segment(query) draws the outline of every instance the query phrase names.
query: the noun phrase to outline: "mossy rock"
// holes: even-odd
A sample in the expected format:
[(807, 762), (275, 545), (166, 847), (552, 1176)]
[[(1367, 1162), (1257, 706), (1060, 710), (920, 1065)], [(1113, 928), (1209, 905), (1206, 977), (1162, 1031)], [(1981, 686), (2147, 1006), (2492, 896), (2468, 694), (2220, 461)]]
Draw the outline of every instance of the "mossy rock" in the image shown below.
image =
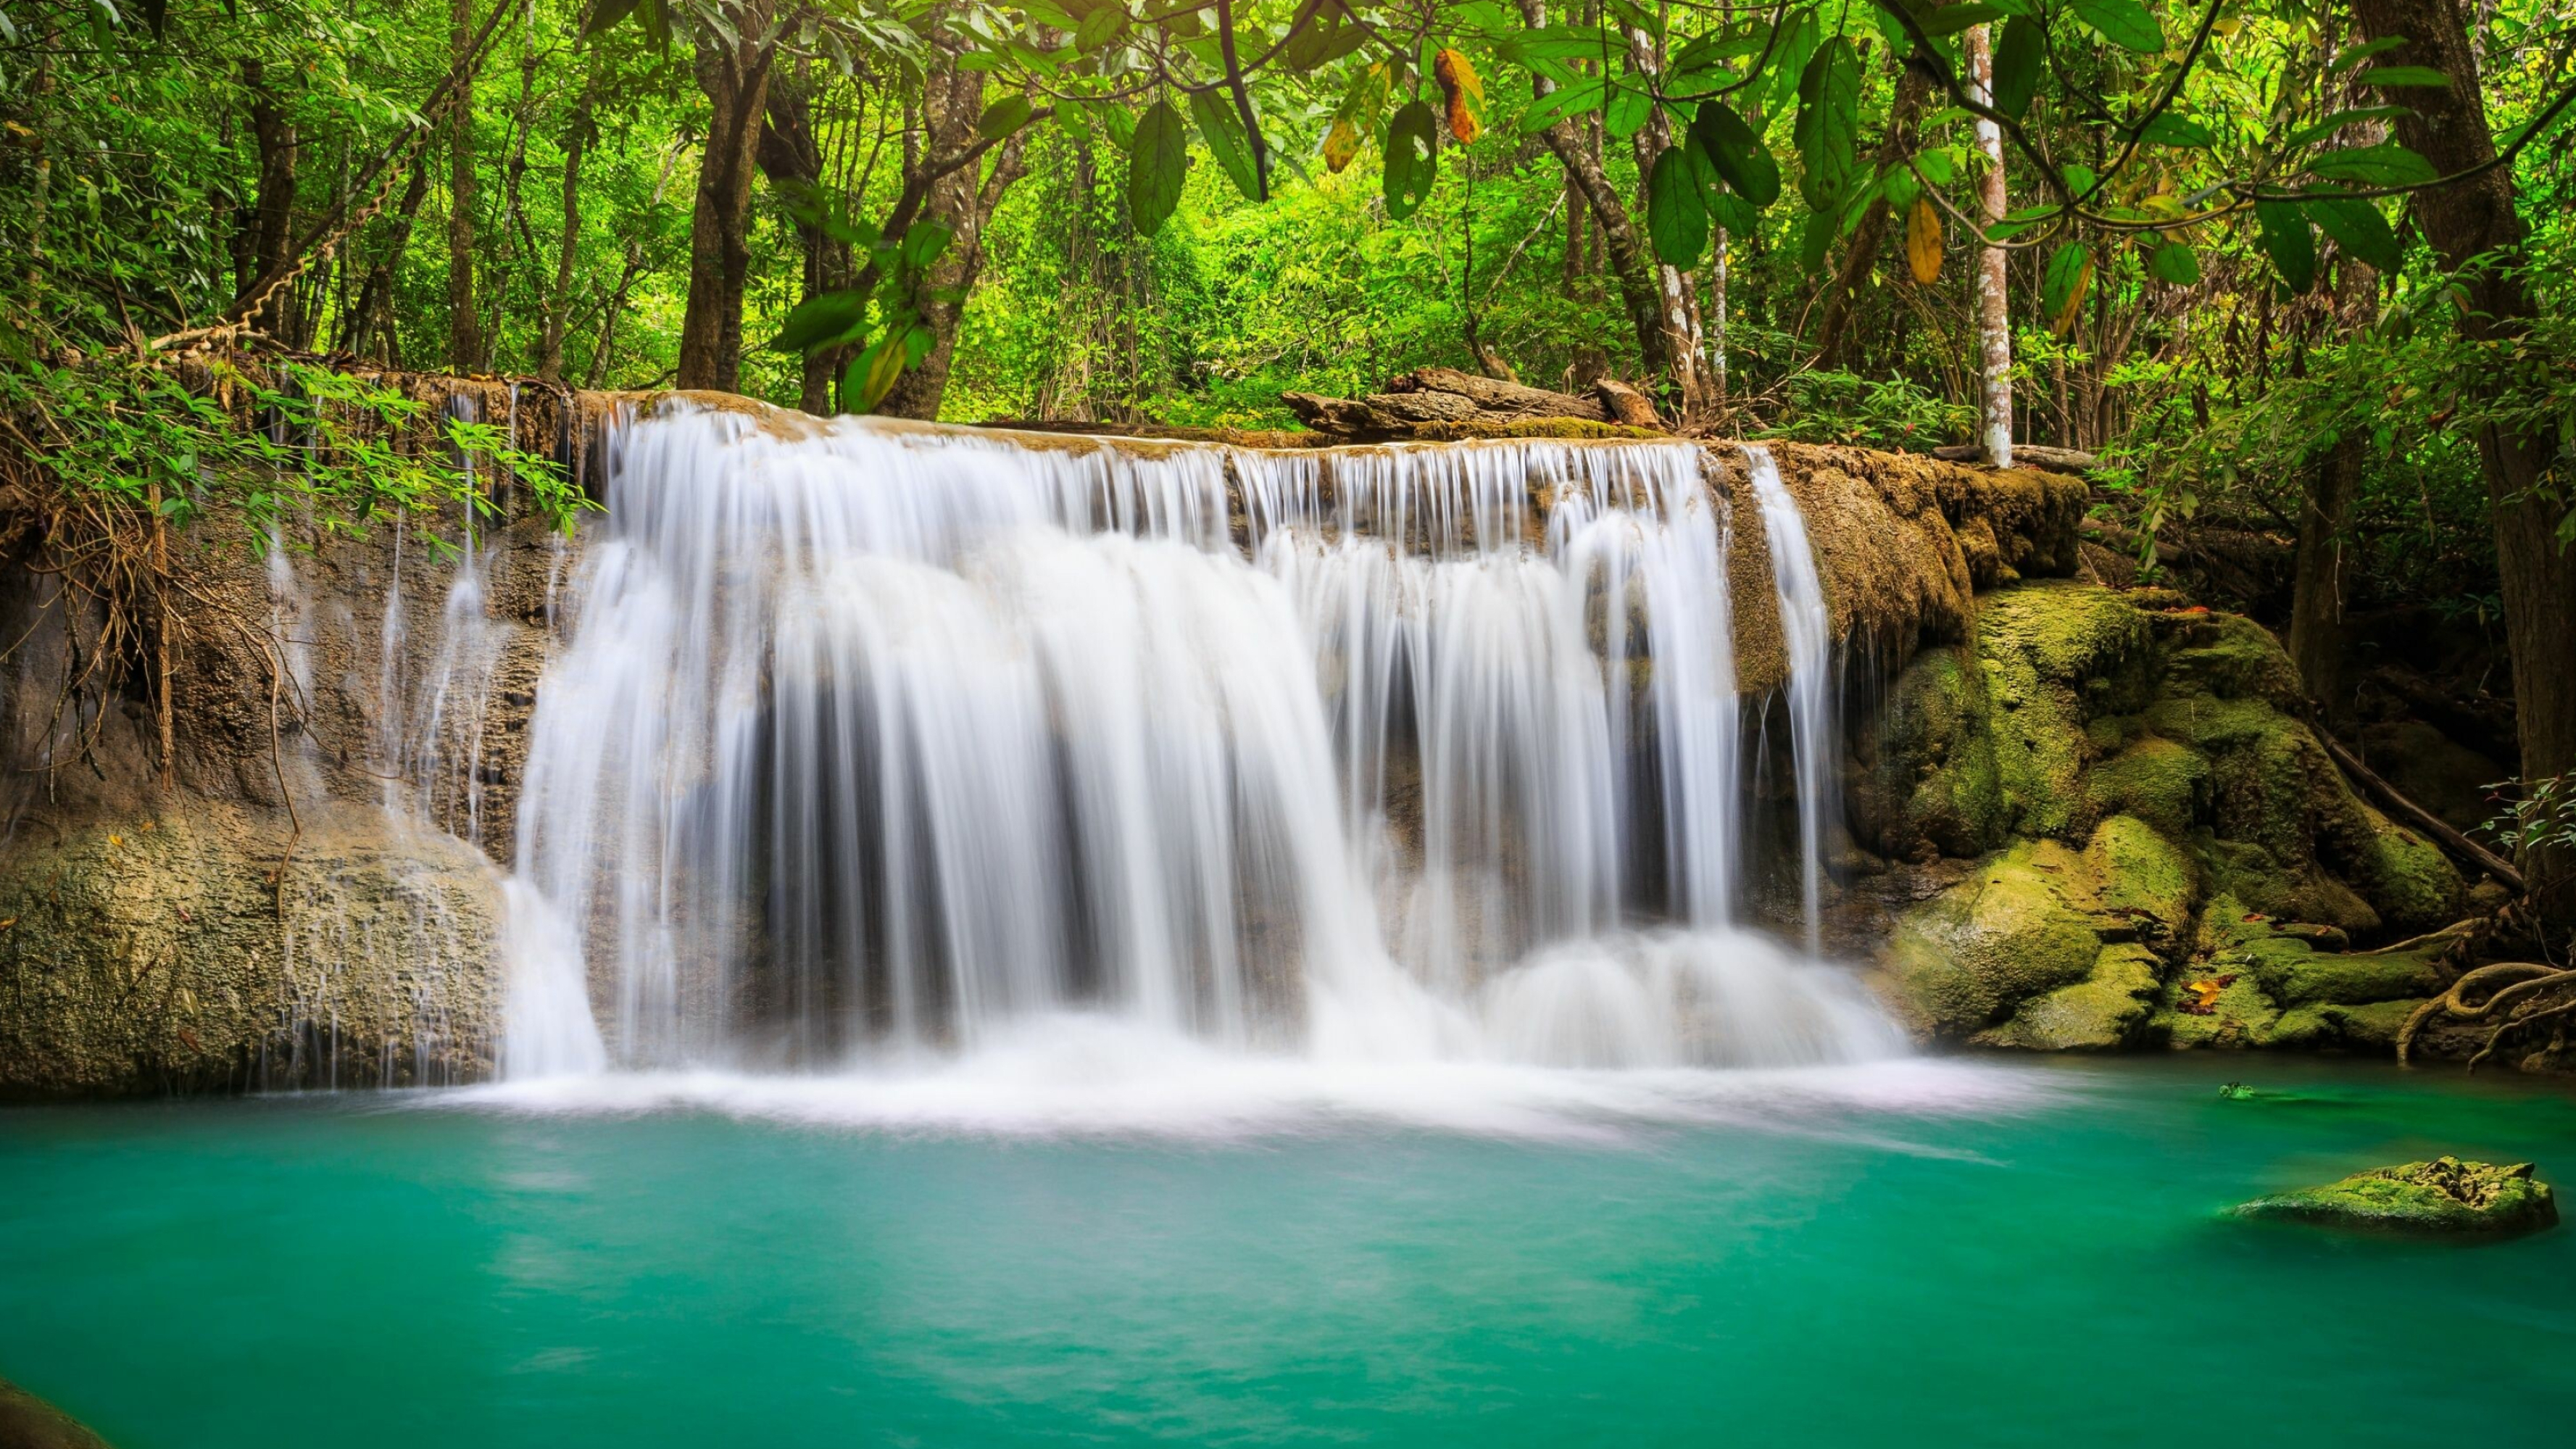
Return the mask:
[(2165, 669), (2170, 679), (2220, 699), (2256, 699), (2283, 710), (2295, 710), (2303, 706), (2305, 692), (2296, 666), (2271, 632), (2245, 616), (2213, 611), (2164, 615), (2177, 627), (2165, 651)]
[(1974, 1037), (1976, 1045), (2010, 1049), (2061, 1051), (2112, 1051), (2135, 1043), (2150, 1019), (2162, 964), (2153, 951), (2138, 943), (2119, 943), (2102, 947), (2088, 980), (2043, 994), (2023, 1004), (2007, 1021)]
[(2559, 1221), (2551, 1187), (2535, 1178), (2532, 1164), (2495, 1165), (2445, 1158), (2374, 1169), (2329, 1184), (2256, 1198), (2232, 1210), (2239, 1218), (2299, 1221), (2357, 1230), (2452, 1236), (2509, 1236), (2545, 1229)]
[(2186, 935), (2198, 891), (2197, 873), (2187, 853), (2144, 821), (2134, 816), (2114, 815), (2096, 827), (2083, 855), (2094, 882), (2099, 909), (2153, 926), (2146, 934), (2169, 941)]
[(2052, 840), (2022, 844), (1992, 859), (1973, 877), (1906, 915), (1892, 935), (1883, 962), (1897, 1006), (1919, 1033), (1961, 1039), (2000, 1019), (2033, 996), (2088, 979), (2102, 946), (2084, 857)]
[(1879, 716), (1855, 735), (1854, 752), (1862, 766), (1850, 793), (1854, 822), (1882, 855), (1912, 859), (1937, 854), (1971, 859), (2003, 845), (2008, 828), (1983, 671), (1965, 649), (1933, 649), (1920, 654), (1898, 677)]
[[(2201, 1048), (2239, 1049), (2269, 1046), (2281, 1012), (2250, 977), (2238, 976), (2230, 980), (2193, 970), (2177, 971), (2148, 1022), (2145, 1035), (2178, 1049)], [(2210, 982), (2218, 989), (2204, 1001), (2195, 983)]]
[(2147, 698), (2152, 683), (2145, 618), (2120, 595), (2094, 585), (2049, 580), (1999, 590), (1987, 600), (1978, 624), (1978, 651), (1993, 709), (1990, 715), (2007, 818), (2013, 830), (2030, 835), (2064, 835), (2089, 828), (2092, 813), (2082, 786), (2083, 771), (2099, 751), (2087, 731), (2095, 718), (2133, 713)]
[(2367, 901), (2345, 883), (2311, 863), (2287, 868), (2260, 845), (2224, 840), (2202, 831), (2193, 837), (2193, 852), (2213, 892), (2235, 896), (2243, 907), (2280, 920), (2314, 923), (2351, 935), (2372, 935), (2382, 930), (2383, 920)]
[(2273, 1027), (2266, 1044), (2270, 1047), (2352, 1052), (2393, 1057), (2398, 1031), (2424, 1001), (2403, 998), (2357, 1005), (2331, 1003), (2302, 1006), (2283, 1012)]
[(108, 1449), (106, 1442), (61, 1410), (5, 1380), (0, 1380), (0, 1449)]
[(2207, 759), (2191, 747), (2150, 734), (2143, 734), (2088, 771), (2086, 786), (2092, 808), (2102, 814), (2131, 814), (2169, 836), (2182, 837), (2207, 816), (2210, 797), (2210, 767)]

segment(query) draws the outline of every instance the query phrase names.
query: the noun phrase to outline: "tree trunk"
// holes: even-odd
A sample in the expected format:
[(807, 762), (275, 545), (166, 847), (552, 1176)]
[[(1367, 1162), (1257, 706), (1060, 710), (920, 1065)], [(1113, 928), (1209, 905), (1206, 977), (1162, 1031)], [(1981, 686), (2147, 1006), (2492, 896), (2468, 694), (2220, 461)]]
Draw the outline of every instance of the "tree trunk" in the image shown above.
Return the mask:
[(354, 355), (393, 365), (396, 349), (392, 286), (418, 212), (429, 189), (434, 156), (424, 155), (414, 168), (398, 208), (382, 254), (369, 268), (350, 316), (348, 350)]
[[(2011, 352), (2007, 298), (2007, 254), (1999, 247), (1979, 248), (1976, 322), (1980, 346), (1980, 438), (1986, 460), (1995, 467), (2011, 467), (2013, 436), (2013, 398), (2010, 378)], [(1988, 227), (1999, 221), (2009, 209), (2003, 166), (2002, 135), (1996, 123), (1981, 119), (1975, 123), (1976, 142), (1989, 162), (1980, 183), (1981, 210)], [(1992, 60), (1988, 26), (1978, 25), (1965, 32), (1970, 93), (1982, 103), (1991, 104)]]
[[(802, 84), (793, 85), (774, 83), (755, 158), (774, 186), (820, 186), (823, 159), (812, 121), (810, 100)], [(799, 221), (796, 227), (803, 254), (802, 299), (848, 287), (852, 274), (850, 246), (827, 236), (819, 226)], [(847, 360), (840, 348), (808, 354), (801, 362), (800, 408), (813, 415), (828, 416), (833, 412), (832, 384)]]
[[(1845, 348), (1859, 290), (1867, 282), (1894, 216), (1883, 196), (1872, 200), (1851, 236), (1841, 264), (1827, 288), (1815, 340), (1816, 365), (1821, 369), (1838, 369), (1846, 365)], [(1912, 152), (1914, 124), (1929, 94), (1929, 83), (1921, 71), (1908, 67), (1899, 72), (1886, 132), (1878, 151), (1873, 174), (1884, 174)]]
[[(1690, 274), (1654, 258), (1654, 277), (1659, 289), (1659, 314), (1674, 357), (1672, 379), (1679, 402), (1679, 417), (1685, 421), (1702, 420), (1714, 411), (1715, 400), (1702, 351), (1702, 327), (1695, 280)], [(1667, 115), (1659, 106), (1651, 110), (1646, 124), (1632, 137), (1638, 168), (1641, 204), (1645, 182), (1658, 158), (1674, 144)], [(1640, 29), (1629, 27), (1626, 34), (1633, 67), (1653, 75), (1660, 65), (1654, 40)]]
[[(2516, 209), (2511, 167), (2497, 166), (2469, 36), (2451, 0), (2354, 0), (2356, 28), (2369, 38), (2402, 37), (2407, 43), (2381, 57), (2386, 63), (2430, 66), (2453, 78), (2448, 88), (2409, 88), (2395, 98), (2412, 109), (2392, 122), (2397, 141), (2427, 158), (2437, 175), (2475, 174), (2415, 193), (2411, 202), (2422, 232), (2447, 266), (2457, 269), (2480, 257), (2501, 261), (2463, 279), (2470, 305), (2459, 326), (2474, 341), (2505, 343), (2525, 332), (2537, 311), (2520, 272), (2528, 230)], [(2551, 454), (2550, 440), (2488, 427), (2477, 436), (2493, 517), (2524, 780), (2535, 781), (2576, 772), (2576, 668), (2570, 667), (2570, 631), (2576, 629), (2576, 555), (2560, 545), (2555, 529), (2565, 504), (2535, 491)], [(2523, 861), (2535, 913), (2552, 928), (2576, 927), (2576, 850), (2537, 852)]]
[[(1630, 214), (1597, 155), (1591, 154), (1571, 122), (1559, 120), (1540, 134), (1585, 198), (1598, 229), (1602, 252), (1620, 289), (1623, 305), (1638, 338), (1645, 372), (1654, 377), (1678, 377), (1681, 365), (1674, 334), (1667, 324), (1661, 286), (1652, 254), (1630, 220)], [(1544, 0), (1519, 0), (1519, 9), (1532, 29), (1546, 25)], [(1536, 94), (1542, 98), (1556, 90), (1555, 83), (1541, 74), (1533, 78)]]
[(564, 339), (571, 306), (580, 225), (579, 184), (584, 156), (589, 142), (599, 69), (595, 63), (586, 67), (585, 79), (565, 145), (565, 162), (561, 193), (562, 221), (554, 280), (548, 295), (539, 347), (538, 375), (549, 382), (562, 380)]
[[(906, 370), (876, 410), (882, 415), (936, 420), (951, 370), (965, 299), (982, 267), (984, 231), (1005, 193), (1024, 173), (1025, 129), (996, 146), (989, 176), (978, 162), (953, 169), (932, 183), (919, 219), (941, 223), (953, 229), (949, 245), (930, 269), (913, 304), (917, 314), (931, 326), (936, 341), (918, 366)], [(924, 158), (952, 155), (975, 141), (975, 127), (984, 107), (984, 72), (959, 67), (947, 56), (930, 69), (923, 90)], [(955, 301), (934, 296), (943, 291)]]
[(775, 52), (772, 0), (745, 0), (729, 12), (739, 38), (732, 42), (710, 29), (697, 37), (694, 65), (698, 82), (712, 107), (693, 211), (689, 279), (676, 380), (678, 388), (738, 390), (744, 296), (750, 265), (747, 235), (753, 170)]
[(451, 0), (451, 57), (459, 72), (458, 86), (447, 113), (450, 176), (448, 226), (449, 369), (455, 373), (473, 373), (484, 365), (484, 346), (477, 313), (474, 271), (476, 182), (473, 124), (473, 75), (466, 65), (476, 34), (471, 0)]
[[(292, 222), (297, 183), (298, 135), (282, 99), (267, 82), (261, 62), (245, 62), (242, 75), (250, 96), (248, 109), (258, 160), (257, 200), (251, 218), (251, 276), (273, 276), (286, 262), (293, 243)], [(292, 346), (301, 347), (310, 339), (301, 336), (301, 318), (292, 287), (280, 287), (263, 310), (267, 332)]]

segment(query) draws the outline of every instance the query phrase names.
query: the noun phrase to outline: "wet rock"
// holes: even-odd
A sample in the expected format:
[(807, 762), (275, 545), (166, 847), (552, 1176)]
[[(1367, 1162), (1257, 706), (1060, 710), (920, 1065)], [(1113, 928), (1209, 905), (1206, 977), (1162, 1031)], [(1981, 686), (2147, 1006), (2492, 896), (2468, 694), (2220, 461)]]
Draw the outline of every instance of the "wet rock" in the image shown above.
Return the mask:
[(5, 1380), (0, 1380), (0, 1449), (108, 1449), (106, 1442), (61, 1410)]
[(2444, 1158), (2374, 1169), (2329, 1184), (2257, 1198), (2232, 1210), (2237, 1217), (2297, 1221), (2358, 1230), (2457, 1236), (2508, 1236), (2545, 1229), (2559, 1221), (2551, 1187), (2535, 1179), (2533, 1164), (2494, 1165)]

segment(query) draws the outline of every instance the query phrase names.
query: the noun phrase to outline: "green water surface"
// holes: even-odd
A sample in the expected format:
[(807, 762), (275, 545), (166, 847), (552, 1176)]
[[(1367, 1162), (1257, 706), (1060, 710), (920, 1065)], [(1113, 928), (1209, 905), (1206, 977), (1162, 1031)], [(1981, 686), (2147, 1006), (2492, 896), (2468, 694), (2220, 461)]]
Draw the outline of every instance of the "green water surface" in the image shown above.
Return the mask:
[[(1842, 1104), (1552, 1142), (1345, 1123), (1224, 1140), (899, 1134), (676, 1111), (564, 1117), (370, 1096), (0, 1112), (0, 1369), (130, 1449), (300, 1446), (1259, 1444), (1476, 1445), (2567, 1444), (2576, 1424), (2576, 1227), (2478, 1248), (2342, 1237), (2215, 1218), (2238, 1198), (2437, 1152), (2539, 1163), (2576, 1181), (2576, 1099), (2561, 1087), (2304, 1063), (2206, 1060), (1949, 1067), (2011, 1077), (2012, 1100), (1949, 1110)], [(2231, 1071), (2297, 1097), (2221, 1102), (2214, 1088)]]

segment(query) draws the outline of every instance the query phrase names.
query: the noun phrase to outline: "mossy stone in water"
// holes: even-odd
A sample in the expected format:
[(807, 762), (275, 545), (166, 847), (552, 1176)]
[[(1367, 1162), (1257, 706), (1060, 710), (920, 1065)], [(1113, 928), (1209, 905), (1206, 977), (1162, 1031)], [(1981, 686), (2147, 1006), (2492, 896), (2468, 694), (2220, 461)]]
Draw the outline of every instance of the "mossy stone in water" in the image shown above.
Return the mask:
[(2243, 1218), (2302, 1221), (2355, 1229), (2445, 1235), (2511, 1235), (2544, 1229), (2559, 1221), (2551, 1187), (2534, 1179), (2532, 1164), (2496, 1165), (2444, 1158), (2370, 1170), (2330, 1184), (2266, 1196), (2240, 1205), (2232, 1211)]
[(4, 1380), (0, 1380), (0, 1449), (109, 1449), (103, 1440), (61, 1410)]

